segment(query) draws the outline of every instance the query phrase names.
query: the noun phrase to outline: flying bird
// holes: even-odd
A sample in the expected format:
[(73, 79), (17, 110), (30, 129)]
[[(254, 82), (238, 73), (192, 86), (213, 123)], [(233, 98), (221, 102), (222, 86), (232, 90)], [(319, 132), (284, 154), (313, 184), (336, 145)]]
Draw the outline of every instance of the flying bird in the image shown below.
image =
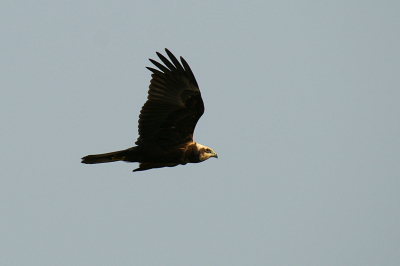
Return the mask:
[(180, 56), (181, 64), (177, 59), (167, 48), (165, 50), (170, 60), (169, 60), (157, 51), (156, 53), (164, 65), (152, 59), (149, 59), (159, 70), (150, 67), (146, 67), (152, 72), (147, 99), (140, 112), (138, 130), (139, 136), (136, 142), (136, 146), (123, 150), (103, 154), (89, 155), (82, 158), (82, 163), (89, 164), (104, 163), (117, 161), (134, 162), (139, 162), (139, 168), (132, 171), (139, 171), (148, 170), (153, 168), (172, 167), (182, 164), (203, 162), (211, 157), (218, 158), (217, 154), (210, 148), (197, 143), (193, 139), (194, 130), (197, 123), (204, 112), (204, 105), (199, 88), (194, 75), (186, 61)]

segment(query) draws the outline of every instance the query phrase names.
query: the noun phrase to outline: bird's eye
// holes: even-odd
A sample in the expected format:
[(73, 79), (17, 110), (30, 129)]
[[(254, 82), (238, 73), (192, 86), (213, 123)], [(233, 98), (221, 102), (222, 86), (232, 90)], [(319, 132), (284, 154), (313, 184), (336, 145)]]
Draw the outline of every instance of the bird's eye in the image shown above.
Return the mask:
[(206, 149), (207, 154), (208, 153), (211, 153), (211, 150), (210, 149)]

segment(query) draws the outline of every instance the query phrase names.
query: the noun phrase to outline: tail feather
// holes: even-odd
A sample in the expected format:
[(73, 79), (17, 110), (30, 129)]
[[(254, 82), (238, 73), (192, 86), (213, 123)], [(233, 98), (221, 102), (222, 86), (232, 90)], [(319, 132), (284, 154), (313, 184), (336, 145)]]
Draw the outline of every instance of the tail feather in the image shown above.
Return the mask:
[[(117, 161), (131, 161), (132, 158), (130, 158), (132, 154), (132, 148), (130, 148), (130, 149), (112, 152), (103, 154), (91, 155), (86, 156), (82, 158), (82, 163), (89, 164), (105, 163)], [(129, 158), (126, 157), (129, 156)]]

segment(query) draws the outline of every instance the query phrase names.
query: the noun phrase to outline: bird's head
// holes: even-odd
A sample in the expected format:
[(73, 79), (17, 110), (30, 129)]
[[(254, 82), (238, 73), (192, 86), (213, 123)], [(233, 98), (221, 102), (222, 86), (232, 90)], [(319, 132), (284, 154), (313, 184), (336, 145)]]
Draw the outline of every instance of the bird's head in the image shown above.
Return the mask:
[(218, 158), (218, 156), (211, 148), (204, 146), (200, 144), (197, 144), (197, 147), (199, 151), (199, 157), (200, 161), (204, 161), (212, 157)]

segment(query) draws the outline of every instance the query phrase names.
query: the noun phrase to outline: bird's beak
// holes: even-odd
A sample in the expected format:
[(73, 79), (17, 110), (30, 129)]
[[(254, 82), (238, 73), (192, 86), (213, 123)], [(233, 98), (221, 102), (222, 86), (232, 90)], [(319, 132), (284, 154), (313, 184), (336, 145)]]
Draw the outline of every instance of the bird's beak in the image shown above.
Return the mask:
[(215, 153), (211, 156), (217, 158), (218, 160), (218, 155), (214, 152)]

